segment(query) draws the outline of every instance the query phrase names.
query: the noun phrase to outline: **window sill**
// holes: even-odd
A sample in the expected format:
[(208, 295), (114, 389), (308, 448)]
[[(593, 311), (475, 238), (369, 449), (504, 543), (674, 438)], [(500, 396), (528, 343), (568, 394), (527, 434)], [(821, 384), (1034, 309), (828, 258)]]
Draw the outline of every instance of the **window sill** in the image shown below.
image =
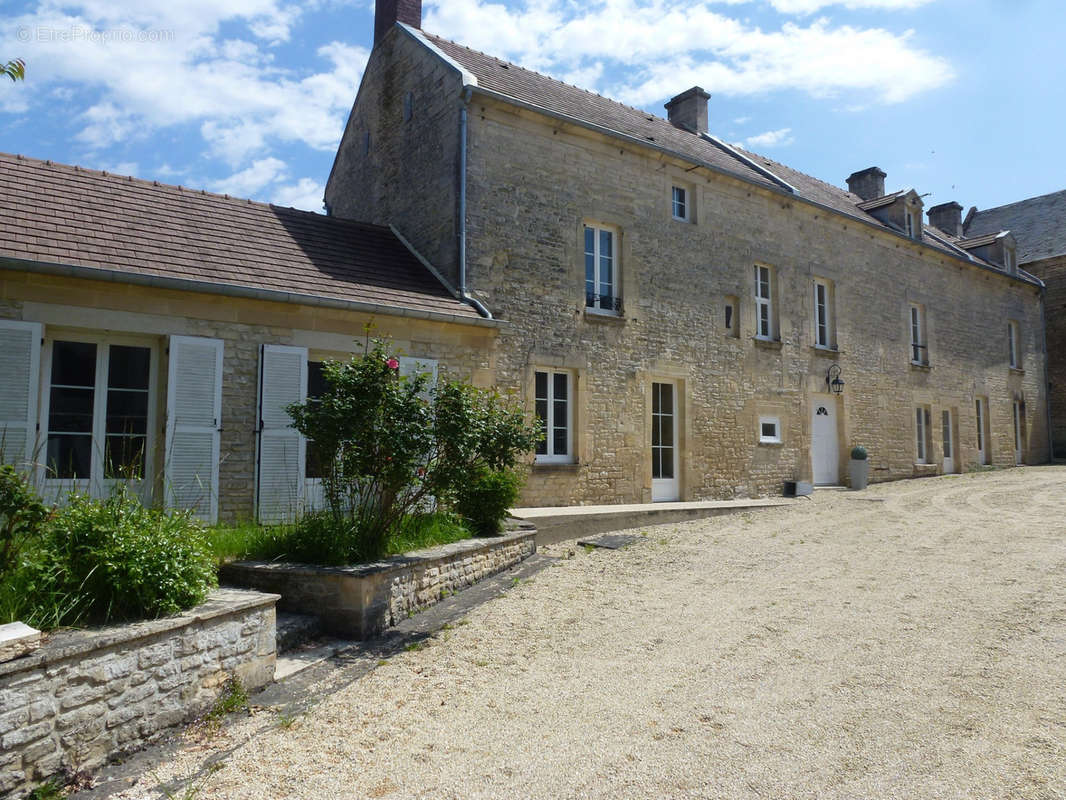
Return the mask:
[(585, 307), (584, 312), (585, 319), (589, 321), (618, 324), (625, 324), (626, 319), (623, 315), (610, 311), (606, 311)]
[(816, 355), (828, 357), (836, 357), (842, 355), (842, 352), (835, 347), (826, 347), (818, 345), (811, 345), (810, 350)]
[(780, 339), (771, 340), (758, 337), (752, 337), (752, 340), (757, 347), (773, 350), (782, 350), (782, 343)]
[(914, 362), (910, 362), (910, 368), (914, 371), (927, 372), (931, 371), (931, 367), (929, 364), (925, 364)]
[(1026, 371), (1022, 368), (1018, 367), (1009, 367), (1009, 371), (1011, 374), (1024, 375)]
[(759, 446), (774, 447), (782, 447), (784, 443), (780, 440), (761, 440), (758, 442)]
[(685, 218), (674, 216), (671, 217), (672, 221), (681, 223), (686, 224), (691, 224), (691, 220), (689, 218)]
[(558, 462), (544, 461), (546, 462), (535, 461), (532, 466), (533, 472), (569, 471), (577, 471), (581, 466), (578, 462)]

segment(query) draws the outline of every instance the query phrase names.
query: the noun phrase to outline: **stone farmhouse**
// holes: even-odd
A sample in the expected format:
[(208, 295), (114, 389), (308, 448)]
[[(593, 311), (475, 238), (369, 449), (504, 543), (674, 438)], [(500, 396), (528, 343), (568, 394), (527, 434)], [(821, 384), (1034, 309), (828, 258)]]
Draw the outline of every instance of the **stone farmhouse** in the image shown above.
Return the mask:
[[(1045, 308), (1049, 387), (1049, 404), (1054, 455), (1059, 458), (1066, 458), (1066, 191), (1061, 191), (981, 211), (972, 206), (961, 224), (961, 235), (972, 238), (995, 235), (1009, 229), (1017, 239), (1017, 258), (1019, 266), (1046, 283)], [(951, 212), (950, 225), (959, 225), (960, 208)]]
[(915, 190), (885, 192), (885, 173), (875, 167), (853, 173), (846, 191), (719, 140), (708, 131), (708, 95), (696, 86), (671, 100), (664, 120), (421, 31), (420, 0), (377, 0), (376, 42), (327, 185), (326, 216), (10, 155), (0, 158), (0, 458), (32, 471), (46, 493), (79, 488), (103, 496), (119, 481), (132, 482), (148, 501), (192, 508), (203, 518), (280, 520), (320, 500), (321, 484), (306, 442), (290, 427), (283, 407), (319, 391), (322, 360), (360, 352), (369, 322), (404, 354), (401, 370), (466, 379), (514, 393), (546, 429), (521, 502), (527, 505), (693, 500), (780, 494), (786, 480), (841, 484), (852, 445), (868, 448), (874, 481), (1048, 460), (1043, 283), (1019, 265), (1012, 235), (969, 235), (930, 212), (932, 225), (922, 224), (922, 200)]
[(420, 0), (378, 0), (375, 42), (325, 193), (329, 215), (396, 227), (461, 295), (473, 297), (503, 325), (496, 341), (496, 383), (524, 398), (547, 430), (523, 498), (528, 504), (616, 503), (776, 494), (787, 479), (839, 485), (851, 446), (868, 448), (874, 481), (964, 470), (972, 466), (1043, 462), (1048, 456), (1041, 282), (1018, 267), (1013, 236), (973, 237), (922, 224), (923, 201), (915, 190), (885, 192), (885, 173), (875, 167), (852, 173), (846, 191), (724, 142), (709, 133), (708, 94), (696, 86), (672, 98), (662, 119), (422, 31)]

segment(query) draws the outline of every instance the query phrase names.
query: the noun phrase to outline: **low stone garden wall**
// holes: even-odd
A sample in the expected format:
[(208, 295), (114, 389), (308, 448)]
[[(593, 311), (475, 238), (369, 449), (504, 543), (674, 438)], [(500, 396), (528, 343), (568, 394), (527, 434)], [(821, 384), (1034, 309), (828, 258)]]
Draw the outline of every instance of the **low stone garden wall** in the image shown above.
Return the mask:
[(77, 770), (97, 768), (111, 757), (135, 750), (159, 735), (163, 730), (190, 719), (212, 706), (225, 679), (235, 676), (247, 690), (259, 688), (273, 681), (275, 661), (275, 595), (229, 589), (213, 591), (206, 603), (169, 618), (92, 630), (59, 632), (48, 637), (42, 647), (31, 654), (0, 664), (0, 797), (21, 793), (66, 767)]
[(336, 635), (360, 639), (369, 638), (416, 611), (429, 606), (457, 591), (519, 562), (536, 552), (535, 530), (524, 530), (497, 537), (472, 539), (417, 551), (370, 564), (347, 567), (322, 567), (298, 564), (262, 562), (235, 562), (224, 566), (219, 575), (223, 582), (281, 595), (280, 608), (319, 616), (325, 628)]

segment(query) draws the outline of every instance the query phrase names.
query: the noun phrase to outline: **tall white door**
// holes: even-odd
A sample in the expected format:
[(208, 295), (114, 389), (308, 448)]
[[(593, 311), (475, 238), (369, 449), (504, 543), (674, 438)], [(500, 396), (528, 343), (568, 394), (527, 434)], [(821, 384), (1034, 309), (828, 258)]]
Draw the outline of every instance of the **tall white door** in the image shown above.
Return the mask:
[(1015, 449), (1015, 463), (1019, 465), (1023, 463), (1023, 447), (1022, 424), (1021, 406), (1019, 400), (1013, 400), (1013, 418)]
[(811, 436), (811, 452), (813, 479), (816, 485), (836, 485), (840, 483), (839, 464), (839, 439), (836, 415), (836, 402), (832, 397), (825, 395), (812, 395), (811, 402), (812, 413)]
[(978, 464), (985, 465), (989, 463), (988, 452), (987, 433), (988, 429), (987, 418), (987, 405), (983, 397), (977, 397), (975, 401), (975, 409), (978, 457)]
[(951, 410), (945, 409), (942, 413), (943, 466), (943, 474), (950, 474), (955, 472), (954, 442), (953, 431), (953, 416)]
[(679, 500), (679, 455), (677, 443), (678, 424), (677, 415), (678, 404), (677, 385), (672, 382), (653, 382), (652, 387), (652, 428), (651, 445), (652, 467), (652, 502)]

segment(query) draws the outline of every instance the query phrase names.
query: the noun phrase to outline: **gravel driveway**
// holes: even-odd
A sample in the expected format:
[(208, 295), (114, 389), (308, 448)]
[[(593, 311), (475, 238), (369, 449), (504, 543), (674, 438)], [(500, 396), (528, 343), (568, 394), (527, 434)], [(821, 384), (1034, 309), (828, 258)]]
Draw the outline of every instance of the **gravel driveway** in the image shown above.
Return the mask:
[[(622, 551), (550, 549), (561, 561), (470, 614), (463, 624), (439, 632), (423, 649), (399, 654), (296, 719), (263, 726), (263, 713), (235, 726), (207, 748), (232, 748), (221, 769), (202, 780), (196, 798), (1066, 798), (1066, 467), (1038, 467), (877, 485), (862, 493), (824, 492), (788, 508), (645, 529), (642, 540)], [(152, 798), (159, 780), (192, 775), (203, 764), (205, 746), (191, 744), (123, 797)], [(260, 733), (242, 742), (242, 726), (256, 726)]]

